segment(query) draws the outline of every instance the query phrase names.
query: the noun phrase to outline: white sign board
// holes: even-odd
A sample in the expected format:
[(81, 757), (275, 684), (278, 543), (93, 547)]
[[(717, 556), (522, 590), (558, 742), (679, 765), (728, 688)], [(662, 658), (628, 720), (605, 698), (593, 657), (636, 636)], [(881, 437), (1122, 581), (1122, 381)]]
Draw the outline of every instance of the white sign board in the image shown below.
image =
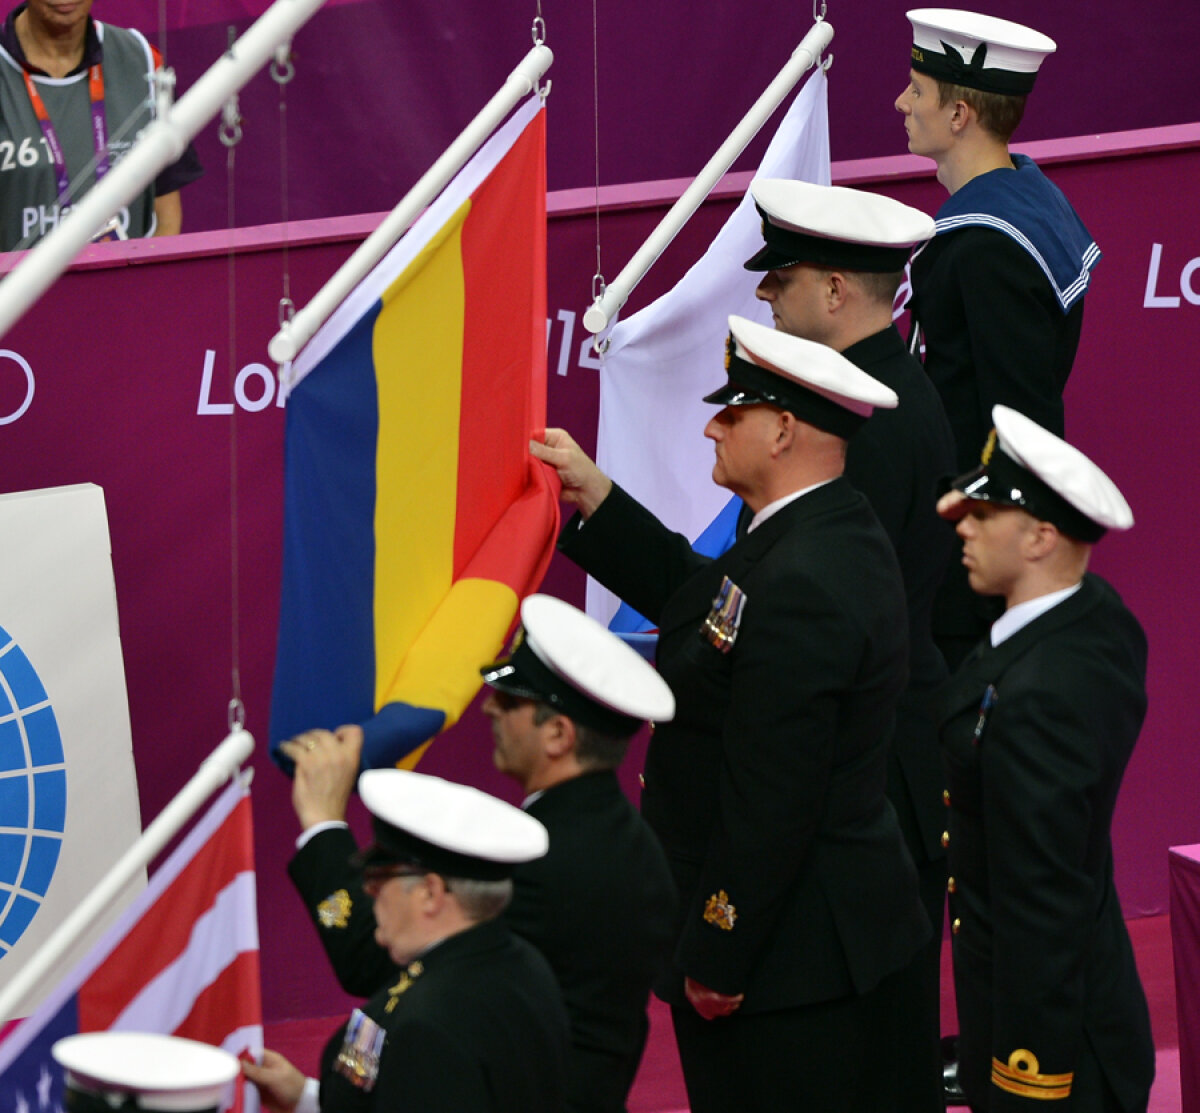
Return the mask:
[[(0, 988), (5, 984), (139, 836), (141, 829), (106, 511), (102, 489), (85, 484), (0, 496)], [(144, 875), (64, 958), (63, 970), (72, 965), (144, 883)]]

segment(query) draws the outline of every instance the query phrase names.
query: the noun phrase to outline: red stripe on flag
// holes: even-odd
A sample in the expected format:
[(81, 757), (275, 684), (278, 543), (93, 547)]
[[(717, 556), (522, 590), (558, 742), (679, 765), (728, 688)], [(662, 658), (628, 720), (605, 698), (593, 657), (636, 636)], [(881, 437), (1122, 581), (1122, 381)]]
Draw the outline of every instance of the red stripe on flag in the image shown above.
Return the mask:
[[(456, 580), (510, 506), (534, 483), (527, 444), (533, 430), (544, 428), (546, 384), (546, 298), (545, 111), (534, 118), (487, 180), (476, 190), (462, 234), (462, 260), (465, 290), (464, 331), (457, 510), (453, 575)], [(526, 588), (530, 551), (544, 543), (541, 536), (521, 538), (510, 571), (472, 568), (472, 574), (508, 582), (520, 595)]]
[(80, 1031), (107, 1030), (138, 992), (185, 951), (196, 920), (212, 906), (218, 894), (240, 873), (254, 869), (250, 802), (248, 797), (239, 802), (217, 830), (80, 989), (78, 999)]
[[(261, 1025), (261, 1015), (259, 968), (259, 956), (257, 952), (242, 952), (214, 981), (197, 996), (190, 1013), (172, 1034), (218, 1045), (231, 1033), (238, 1029)], [(229, 1048), (235, 1055), (243, 1049)]]

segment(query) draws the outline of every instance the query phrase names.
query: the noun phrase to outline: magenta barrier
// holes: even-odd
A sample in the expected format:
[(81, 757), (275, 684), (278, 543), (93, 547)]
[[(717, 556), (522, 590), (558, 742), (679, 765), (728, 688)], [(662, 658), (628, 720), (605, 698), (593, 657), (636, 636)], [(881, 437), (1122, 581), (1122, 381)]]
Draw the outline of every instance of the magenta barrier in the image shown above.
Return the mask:
[(1170, 918), (1179, 1044), (1181, 1113), (1200, 1113), (1200, 844), (1169, 848), (1170, 898)]
[[(270, 1020), (335, 1013), (344, 1004), (283, 872), (296, 830), (285, 780), (264, 756), (277, 613), (283, 417), (264, 347), (276, 328), (285, 242), (293, 299), (301, 306), (379, 221), (376, 215), (94, 247), (0, 343), (0, 486), (5, 492), (86, 481), (103, 485), (108, 504), (143, 817), (153, 818), (225, 731), (232, 668), (231, 528), (237, 511), (240, 675), (249, 728), (260, 741), (255, 801), (266, 1013)], [(1149, 630), (1151, 711), (1118, 808), (1115, 846), (1118, 880), (1128, 914), (1161, 913), (1168, 900), (1164, 848), (1197, 839), (1198, 767), (1190, 753), (1193, 638), (1200, 621), (1188, 576), (1199, 531), (1182, 505), (1200, 407), (1191, 377), (1200, 340), (1200, 246), (1188, 184), (1200, 174), (1200, 126), (1028, 146), (1070, 194), (1104, 251), (1088, 301), (1083, 342), (1067, 394), (1067, 435), (1097, 459), (1126, 492), (1138, 521), (1131, 533), (1106, 539), (1096, 552), (1096, 568), (1111, 579)], [(595, 366), (581, 322), (596, 265), (594, 193), (551, 194), (549, 280), (550, 420), (593, 444), (598, 401)], [(603, 190), (602, 263), (615, 275), (680, 191), (675, 182)], [(488, 733), (474, 707), (454, 730), (436, 742), (421, 768), (472, 782), (513, 800), (515, 789), (492, 769)], [(877, 189), (933, 211), (942, 197), (926, 162), (909, 157), (834, 166), (837, 180)], [(718, 228), (734, 204), (726, 191), (706, 204), (633, 294), (628, 313), (668, 287)], [(571, 565), (555, 559), (545, 589), (579, 602), (584, 579)], [(623, 771), (631, 792), (644, 745), (640, 738)], [(230, 500), (232, 447), (237, 467), (237, 507)], [(723, 187), (744, 189), (745, 176), (733, 175)], [(721, 375), (721, 353), (713, 353), (714, 379)]]

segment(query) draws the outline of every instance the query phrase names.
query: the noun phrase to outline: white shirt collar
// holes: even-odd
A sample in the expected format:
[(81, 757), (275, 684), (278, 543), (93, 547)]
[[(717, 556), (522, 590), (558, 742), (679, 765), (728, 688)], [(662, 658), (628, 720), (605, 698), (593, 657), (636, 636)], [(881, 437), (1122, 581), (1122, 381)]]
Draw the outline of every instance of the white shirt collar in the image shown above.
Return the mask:
[(792, 502), (834, 480), (828, 479), (809, 486), (785, 496), (770, 503), (755, 514), (747, 529), (747, 533), (751, 532), (776, 513)]
[(996, 647), (1034, 620), (1071, 596), (1081, 588), (1082, 581), (1072, 586), (1023, 602), (1009, 609), (990, 627), (990, 641), (992, 646)]

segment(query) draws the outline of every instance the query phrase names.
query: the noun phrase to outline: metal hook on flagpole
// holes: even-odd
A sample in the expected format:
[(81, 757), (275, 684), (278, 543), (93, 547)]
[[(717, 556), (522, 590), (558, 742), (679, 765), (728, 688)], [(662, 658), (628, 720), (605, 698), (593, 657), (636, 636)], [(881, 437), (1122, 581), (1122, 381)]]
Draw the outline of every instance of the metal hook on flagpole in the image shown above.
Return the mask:
[[(813, 0), (813, 16), (815, 24), (824, 22), (827, 12), (827, 5), (826, 0)], [(827, 74), (830, 70), (833, 62), (833, 56), (831, 53), (818, 58), (817, 64), (822, 71)]]
[(156, 119), (166, 119), (173, 107), (176, 84), (176, 75), (174, 69), (164, 66), (155, 71), (154, 78), (156, 113)]
[[(603, 297), (606, 289), (606, 284), (602, 273), (598, 272), (592, 277), (592, 300), (593, 304), (599, 303)], [(603, 357), (608, 350), (611, 340), (611, 334), (598, 335), (593, 336), (592, 349), (598, 355)]]
[(291, 42), (284, 42), (277, 47), (270, 68), (271, 77), (278, 85), (285, 85), (291, 82), (295, 75), (295, 68), (291, 53)]
[[(533, 20), (531, 31), (534, 48), (545, 46), (546, 30), (546, 23), (541, 13), (539, 1), (539, 8), (537, 16)], [(546, 79), (542, 85), (534, 84), (533, 89), (544, 103), (547, 99), (551, 89), (552, 83), (550, 79)]]
[(242, 119), (239, 108), (237, 94), (235, 93), (226, 101), (222, 111), (222, 120), (218, 132), (221, 143), (228, 148), (234, 147), (242, 140)]

